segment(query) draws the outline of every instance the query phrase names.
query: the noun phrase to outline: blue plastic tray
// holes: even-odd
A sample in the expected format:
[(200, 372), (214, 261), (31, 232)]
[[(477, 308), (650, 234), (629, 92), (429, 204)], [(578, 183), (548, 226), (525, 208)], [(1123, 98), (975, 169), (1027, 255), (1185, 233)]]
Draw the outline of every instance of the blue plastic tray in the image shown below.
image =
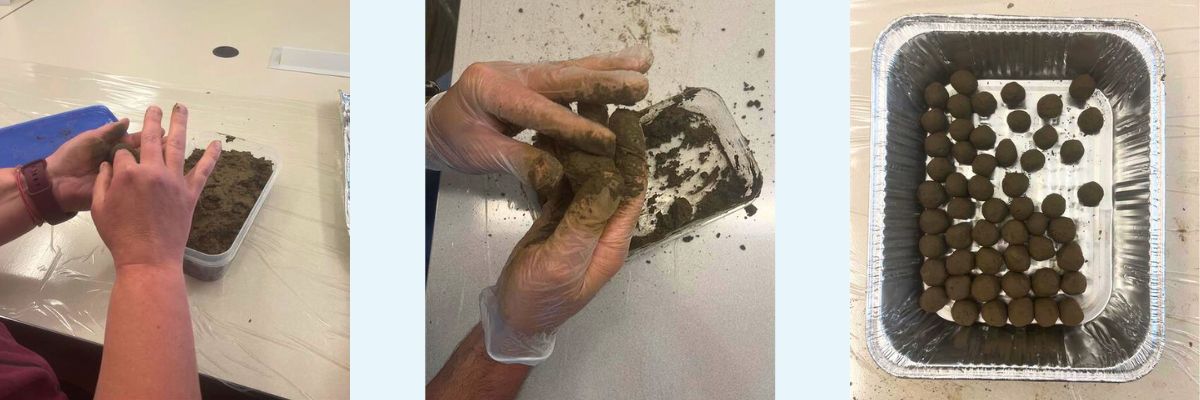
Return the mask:
[(15, 167), (48, 156), (65, 142), (83, 132), (100, 127), (107, 123), (117, 121), (115, 115), (105, 106), (95, 105), (33, 120), (0, 129), (0, 168)]

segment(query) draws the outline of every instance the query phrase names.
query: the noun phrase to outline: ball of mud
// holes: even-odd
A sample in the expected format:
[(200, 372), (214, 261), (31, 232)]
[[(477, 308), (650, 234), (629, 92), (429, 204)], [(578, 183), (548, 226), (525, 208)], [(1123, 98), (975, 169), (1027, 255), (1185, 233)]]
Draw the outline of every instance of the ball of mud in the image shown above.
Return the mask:
[(1068, 271), (1063, 274), (1060, 284), (1060, 289), (1065, 293), (1071, 295), (1078, 295), (1083, 293), (1086, 289), (1087, 283), (1086, 278), (1082, 273), (1075, 271)]
[(1012, 220), (1005, 222), (1001, 230), (1001, 236), (1008, 244), (1023, 244), (1027, 243), (1029, 235), (1023, 222), (1018, 220)]
[(948, 136), (944, 133), (935, 133), (925, 137), (924, 145), (925, 153), (931, 157), (945, 157), (950, 155), (951, 148), (953, 144)]
[(1035, 209), (1035, 207), (1032, 200), (1027, 197), (1015, 197), (1010, 201), (1009, 208), (1011, 215), (1015, 220), (1024, 221), (1032, 215)]
[(944, 288), (937, 286), (933, 286), (924, 290), (919, 299), (919, 303), (922, 310), (931, 313), (935, 313), (949, 303), (949, 299)]
[(974, 267), (974, 262), (975, 260), (974, 253), (967, 249), (961, 249), (955, 251), (948, 256), (945, 263), (947, 273), (952, 276), (967, 275)]
[(1104, 195), (1104, 189), (1097, 183), (1093, 181), (1083, 184), (1078, 190), (1078, 198), (1081, 204), (1088, 207), (1093, 207), (1098, 206)]
[[(1058, 134), (1052, 125), (1044, 125), (1043, 127), (1038, 129), (1033, 136), (1034, 143), (1039, 149), (1048, 150), (1056, 144), (1058, 140)], [(928, 139), (927, 141), (927, 150), (928, 148)]]
[(1049, 219), (1044, 213), (1035, 211), (1024, 221), (1027, 229), (1031, 235), (1044, 235), (1048, 227)]
[(1080, 102), (1086, 102), (1093, 94), (1096, 88), (1096, 82), (1090, 74), (1082, 74), (1073, 80), (1069, 88), (1069, 95)]
[(1004, 327), (1007, 323), (1007, 308), (1005, 304), (1002, 300), (997, 299), (984, 303), (981, 309), (981, 315), (987, 325), (995, 327)]
[(923, 283), (930, 286), (941, 286), (945, 281), (948, 275), (946, 271), (944, 259), (936, 258), (929, 258), (924, 261), (920, 269), (920, 273)]
[(978, 150), (986, 150), (994, 147), (996, 139), (996, 135), (993, 129), (986, 125), (982, 125), (977, 127), (970, 133), (969, 140)]
[(948, 297), (953, 300), (960, 300), (968, 298), (970, 294), (971, 278), (967, 275), (952, 275), (947, 278), (945, 282), (945, 290)]
[(1009, 139), (1003, 139), (997, 144), (995, 151), (995, 155), (998, 165), (1006, 168), (1015, 165), (1018, 157), (1014, 143)]
[(1001, 98), (1003, 102), (1011, 108), (1014, 108), (1020, 105), (1025, 99), (1025, 90), (1021, 85), (1015, 82), (1010, 82), (1003, 87), (1001, 91)]
[(1031, 262), (1027, 247), (1023, 245), (1009, 245), (1003, 253), (1006, 265), (1010, 271), (1024, 272), (1029, 269)]
[(1079, 326), (1083, 321), (1084, 315), (1081, 307), (1075, 299), (1069, 297), (1065, 297), (1058, 302), (1058, 311), (1059, 317), (1064, 325), (1069, 326)]
[(973, 145), (969, 142), (958, 142), (953, 145), (951, 150), (954, 160), (961, 164), (971, 164), (976, 156), (977, 155), (977, 151)]
[(1047, 260), (1055, 256), (1055, 251), (1053, 243), (1050, 239), (1042, 236), (1030, 236), (1027, 242), (1027, 246), (1030, 256), (1033, 260), (1040, 261)]
[(977, 175), (970, 178), (968, 182), (968, 191), (971, 197), (979, 201), (983, 201), (992, 198), (994, 193), (994, 186), (987, 177)]
[(1031, 285), (1034, 295), (1040, 297), (1047, 297), (1052, 296), (1059, 291), (1060, 281), (1059, 275), (1053, 269), (1043, 268), (1034, 272), (1031, 279)]
[(1041, 204), (1042, 211), (1047, 217), (1054, 218), (1062, 216), (1065, 211), (1066, 204), (1064, 197), (1056, 193), (1053, 193), (1045, 197)]
[(942, 235), (936, 235), (928, 234), (922, 236), (918, 243), (919, 251), (923, 257), (940, 257), (946, 252), (946, 245)]
[(1005, 294), (1014, 299), (1024, 297), (1028, 295), (1031, 288), (1028, 276), (1021, 272), (1011, 271), (1005, 273), (1001, 279), (1001, 285)]
[(956, 119), (951, 123), (949, 124), (948, 135), (956, 141), (968, 141), (970, 132), (975, 128), (972, 119), (968, 118), (964, 118), (962, 119)]
[(955, 301), (951, 309), (951, 313), (954, 321), (961, 326), (970, 326), (975, 323), (979, 316), (979, 306), (974, 300), (960, 300), (959, 301)]
[(1034, 316), (1038, 326), (1045, 327), (1050, 327), (1055, 325), (1059, 316), (1058, 307), (1054, 300), (1049, 298), (1039, 298), (1034, 301)]
[(921, 116), (920, 123), (922, 127), (926, 132), (931, 133), (942, 132), (946, 131), (948, 123), (947, 118), (942, 109), (938, 108), (934, 108), (927, 111)]
[(1071, 242), (1076, 237), (1076, 224), (1071, 218), (1065, 217), (1058, 217), (1050, 220), (1048, 232), (1048, 236), (1056, 242), (1062, 244)]
[(976, 114), (986, 117), (991, 115), (996, 111), (997, 103), (995, 96), (988, 92), (978, 92), (971, 96), (971, 102), (972, 108)]
[(956, 94), (949, 97), (947, 104), (947, 109), (951, 115), (957, 118), (971, 118), (973, 110), (972, 110), (970, 98), (962, 94)]
[(972, 231), (972, 236), (976, 243), (982, 246), (991, 246), (998, 242), (1000, 236), (999, 229), (992, 223), (985, 220), (978, 220), (974, 225)]
[(1037, 106), (1038, 115), (1043, 119), (1057, 118), (1062, 115), (1063, 103), (1060, 95), (1048, 94), (1039, 99)]
[(995, 274), (1000, 272), (1003, 266), (1003, 258), (1000, 252), (991, 247), (981, 247), (975, 254), (975, 265), (979, 270), (985, 274)]
[(917, 195), (919, 203), (926, 208), (937, 208), (946, 203), (948, 197), (942, 185), (933, 181), (926, 181), (919, 184)]
[(948, 215), (956, 219), (970, 219), (974, 217), (975, 213), (975, 203), (970, 199), (962, 197), (955, 197), (950, 199), (947, 208)]
[(1056, 260), (1057, 266), (1065, 271), (1076, 271), (1080, 270), (1085, 262), (1081, 248), (1077, 242), (1073, 242), (1063, 245), (1058, 251)]
[(957, 93), (966, 94), (973, 94), (977, 89), (977, 81), (975, 75), (966, 70), (960, 70), (953, 73), (950, 79), (950, 83)]
[(949, 96), (948, 92), (940, 82), (933, 82), (926, 86), (924, 93), (924, 99), (928, 107), (933, 108), (945, 108)]
[(1011, 300), (1007, 305), (1008, 311), (1008, 317), (1011, 325), (1018, 328), (1026, 326), (1033, 322), (1034, 314), (1034, 308), (1032, 299), (1028, 297), (1024, 297)]
[(985, 153), (983, 154), (978, 154), (972, 162), (972, 170), (975, 174), (987, 177), (991, 177), (997, 166), (997, 162), (994, 156)]
[(972, 298), (981, 302), (985, 302), (996, 298), (1000, 291), (999, 279), (996, 276), (988, 274), (975, 276), (972, 281), (971, 290)]
[(969, 193), (967, 189), (967, 178), (962, 173), (954, 172), (946, 177), (944, 186), (948, 195), (952, 197), (968, 197)]
[(1005, 194), (1011, 198), (1023, 196), (1029, 187), (1029, 179), (1027, 175), (1022, 173), (1006, 173), (1002, 181), (1002, 189)]
[(1008, 217), (1009, 211), (1006, 203), (999, 199), (995, 198), (992, 198), (985, 201), (982, 206), (982, 215), (987, 222), (998, 223)]
[(945, 157), (935, 157), (930, 160), (926, 167), (926, 174), (933, 180), (939, 182), (944, 182), (949, 175), (954, 172), (954, 166), (951, 160)]
[(1044, 166), (1045, 161), (1045, 157), (1039, 150), (1031, 149), (1023, 153), (1020, 159), (1020, 162), (1023, 170), (1030, 173), (1038, 171)]
[(945, 211), (938, 209), (926, 209), (919, 215), (919, 225), (923, 233), (936, 234), (944, 233), (950, 224), (950, 220)]
[(1079, 117), (1077, 123), (1081, 131), (1085, 134), (1095, 134), (1099, 132), (1103, 126), (1104, 122), (1102, 112), (1094, 107), (1084, 110)]
[(1021, 133), (1026, 132), (1029, 130), (1031, 123), (1031, 119), (1028, 113), (1023, 110), (1016, 110), (1009, 113), (1007, 117), (1006, 116), (1007, 123), (1013, 132)]
[(1060, 149), (1060, 155), (1063, 163), (1069, 165), (1073, 165), (1079, 162), (1084, 154), (1084, 147), (1080, 140), (1071, 139), (1071, 140), (1064, 141)]
[(944, 238), (946, 243), (950, 248), (957, 249), (969, 249), (973, 242), (972, 233), (972, 227), (970, 222), (962, 222), (961, 223), (955, 224), (948, 228)]

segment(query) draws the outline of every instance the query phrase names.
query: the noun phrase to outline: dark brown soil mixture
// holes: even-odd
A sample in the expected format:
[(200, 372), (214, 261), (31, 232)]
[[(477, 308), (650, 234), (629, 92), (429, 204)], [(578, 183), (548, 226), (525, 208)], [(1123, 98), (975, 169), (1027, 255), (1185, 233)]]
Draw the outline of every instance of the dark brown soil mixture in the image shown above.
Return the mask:
[[(187, 246), (207, 254), (219, 254), (229, 250), (271, 176), (275, 165), (265, 158), (256, 157), (250, 152), (231, 150), (225, 150), (221, 155), (200, 196), (193, 216), (191, 229)], [(203, 149), (196, 149), (185, 161), (185, 169), (189, 170), (196, 164), (203, 154)]]

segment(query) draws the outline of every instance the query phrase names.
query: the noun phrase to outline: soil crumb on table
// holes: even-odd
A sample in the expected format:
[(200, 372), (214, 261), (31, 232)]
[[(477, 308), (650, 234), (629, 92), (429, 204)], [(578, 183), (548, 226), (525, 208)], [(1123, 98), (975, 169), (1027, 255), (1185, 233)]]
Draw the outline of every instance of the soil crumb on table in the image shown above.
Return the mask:
[[(250, 151), (226, 150), (221, 155), (201, 194), (194, 213), (187, 247), (209, 254), (219, 254), (229, 250), (272, 174), (275, 166), (272, 162), (264, 158), (255, 157)], [(196, 149), (185, 161), (185, 169), (189, 170), (196, 164), (203, 154), (203, 149)]]

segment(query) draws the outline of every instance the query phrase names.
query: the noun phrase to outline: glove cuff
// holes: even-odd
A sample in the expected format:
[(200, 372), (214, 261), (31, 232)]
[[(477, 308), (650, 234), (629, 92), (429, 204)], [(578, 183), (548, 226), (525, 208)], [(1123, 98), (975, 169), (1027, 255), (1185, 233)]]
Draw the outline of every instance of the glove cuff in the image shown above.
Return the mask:
[(440, 92), (433, 96), (426, 102), (425, 109), (425, 131), (426, 169), (438, 171), (443, 171), (449, 169), (447, 164), (443, 161), (441, 156), (435, 149), (431, 140), (436, 136), (432, 131), (436, 129), (432, 120), (432, 112), (433, 108), (446, 92)]
[(495, 286), (484, 288), (480, 295), (481, 324), (483, 329), (485, 346), (490, 357), (499, 362), (507, 364), (520, 364), (535, 366), (548, 358), (554, 349), (555, 339), (555, 334), (551, 332), (532, 334), (527, 334), (515, 331), (505, 323), (500, 313), (498, 299), (495, 294)]

